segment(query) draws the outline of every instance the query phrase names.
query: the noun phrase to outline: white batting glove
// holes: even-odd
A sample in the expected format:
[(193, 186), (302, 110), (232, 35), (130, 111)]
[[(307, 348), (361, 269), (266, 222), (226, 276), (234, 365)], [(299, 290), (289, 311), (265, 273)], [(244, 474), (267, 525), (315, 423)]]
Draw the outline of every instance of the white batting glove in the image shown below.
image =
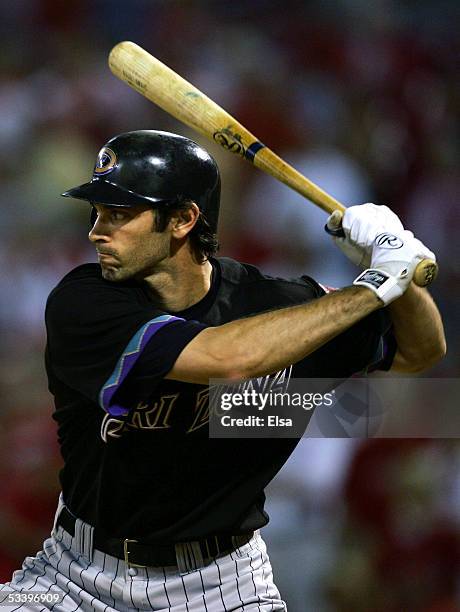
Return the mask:
[(405, 230), (396, 235), (386, 232), (377, 235), (372, 246), (371, 267), (360, 274), (352, 284), (367, 287), (375, 292), (385, 305), (402, 296), (407, 289), (411, 281), (418, 263), (424, 259), (436, 260), (435, 255), (420, 241), (413, 236), (412, 232)]
[(376, 236), (384, 232), (388, 232), (397, 235), (404, 231), (404, 227), (396, 214), (386, 206), (379, 206), (372, 203), (348, 207), (343, 216), (337, 210), (327, 219), (326, 231), (332, 234), (335, 243), (353, 263), (363, 268), (370, 267), (373, 246)]

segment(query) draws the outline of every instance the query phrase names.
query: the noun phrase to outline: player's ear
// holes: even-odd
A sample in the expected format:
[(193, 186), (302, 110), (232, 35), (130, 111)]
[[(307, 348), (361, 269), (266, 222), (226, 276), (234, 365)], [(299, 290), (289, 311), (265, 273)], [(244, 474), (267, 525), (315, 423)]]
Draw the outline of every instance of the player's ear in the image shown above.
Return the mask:
[(195, 203), (191, 201), (188, 206), (174, 212), (171, 217), (170, 222), (170, 227), (173, 237), (177, 239), (182, 239), (193, 229), (198, 219), (200, 212), (198, 207)]

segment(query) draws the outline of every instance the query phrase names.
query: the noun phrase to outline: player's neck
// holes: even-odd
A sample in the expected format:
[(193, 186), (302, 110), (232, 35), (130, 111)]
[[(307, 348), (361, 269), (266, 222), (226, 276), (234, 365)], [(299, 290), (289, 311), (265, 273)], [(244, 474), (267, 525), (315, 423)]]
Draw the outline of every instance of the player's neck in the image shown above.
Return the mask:
[(188, 248), (177, 253), (159, 270), (144, 279), (154, 299), (166, 312), (178, 312), (190, 307), (199, 302), (208, 292), (211, 286), (212, 266), (209, 261), (198, 263)]

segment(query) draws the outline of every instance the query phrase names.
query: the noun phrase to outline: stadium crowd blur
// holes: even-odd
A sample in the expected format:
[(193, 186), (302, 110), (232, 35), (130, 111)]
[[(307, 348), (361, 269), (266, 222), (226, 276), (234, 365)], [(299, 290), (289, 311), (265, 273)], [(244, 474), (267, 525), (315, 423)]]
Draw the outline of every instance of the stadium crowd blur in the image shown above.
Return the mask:
[[(387, 0), (322, 2), (259, 0), (129, 0), (58, 2), (51, 0), (18, 0), (0, 3), (0, 211), (0, 397), (0, 582), (7, 580), (26, 554), (33, 554), (49, 531), (59, 490), (57, 476), (60, 462), (43, 365), (44, 336), (43, 315), (47, 293), (70, 268), (95, 258), (86, 238), (89, 220), (88, 206), (58, 197), (63, 190), (88, 179), (99, 146), (114, 134), (133, 129), (152, 128), (177, 131), (198, 140), (216, 156), (222, 172), (221, 253), (255, 264), (271, 274), (293, 276), (307, 273), (332, 286), (348, 285), (355, 273), (322, 232), (326, 215), (280, 184), (189, 131), (112, 76), (105, 61), (112, 45), (121, 40), (135, 40), (198, 86), (241, 121), (266, 144), (347, 205), (369, 201), (388, 204), (438, 255), (441, 273), (432, 289), (445, 319), (449, 350), (446, 359), (427, 374), (431, 377), (459, 377), (460, 324), (457, 312), (460, 267), (458, 162), (455, 69), (459, 41), (454, 2), (420, 0), (415, 3)], [(292, 612), (448, 612), (459, 609), (459, 525), (460, 519), (459, 446), (454, 440), (356, 439), (312, 439), (302, 440), (296, 452), (269, 489), (270, 526), (263, 532), (271, 547), (275, 576)]]

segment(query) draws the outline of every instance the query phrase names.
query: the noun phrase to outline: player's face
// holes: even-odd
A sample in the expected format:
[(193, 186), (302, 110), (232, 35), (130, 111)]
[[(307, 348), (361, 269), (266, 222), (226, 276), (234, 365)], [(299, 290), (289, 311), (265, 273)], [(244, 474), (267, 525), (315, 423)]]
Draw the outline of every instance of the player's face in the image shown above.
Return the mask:
[(143, 279), (157, 271), (170, 255), (170, 236), (167, 229), (163, 232), (157, 232), (154, 228), (154, 212), (150, 207), (141, 205), (134, 207), (113, 207), (100, 204), (94, 204), (97, 214), (97, 219), (89, 234), (89, 238), (96, 248), (103, 276), (106, 280), (115, 281), (122, 281), (130, 278)]

